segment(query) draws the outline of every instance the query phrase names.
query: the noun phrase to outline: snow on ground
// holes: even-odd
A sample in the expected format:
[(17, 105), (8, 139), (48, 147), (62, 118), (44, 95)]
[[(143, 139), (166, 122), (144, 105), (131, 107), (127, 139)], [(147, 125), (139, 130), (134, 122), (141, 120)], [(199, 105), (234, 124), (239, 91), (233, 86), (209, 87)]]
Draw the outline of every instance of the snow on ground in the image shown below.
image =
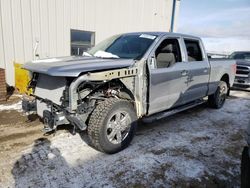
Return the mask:
[(250, 90), (249, 89), (244, 91), (236, 90), (231, 90), (230, 92), (231, 96), (235, 96), (245, 99), (250, 99)]
[(62, 131), (57, 133), (52, 139), (42, 138), (35, 140), (34, 144), (23, 150), (21, 154), (15, 154), (8, 160), (13, 161), (13, 166), (11, 170), (11, 174), (3, 174), (8, 179), (4, 181), (0, 181), (0, 187), (14, 186), (19, 187), (144, 187), (186, 187), (188, 186), (199, 187), (205, 186), (210, 187), (239, 187), (240, 159), (240, 154), (245, 143), (244, 138), (244, 131), (249, 123), (250, 117), (250, 93), (239, 94), (241, 98), (240, 99), (237, 90), (227, 101), (225, 105), (222, 109), (218, 110), (208, 108), (205, 104), (156, 122), (149, 124), (143, 124), (139, 126), (136, 136), (128, 148), (114, 155), (108, 155), (97, 151), (89, 146), (86, 133), (74, 135)]
[(20, 112), (22, 111), (22, 103), (20, 100), (19, 102), (9, 105), (3, 105), (5, 104), (0, 105), (0, 111), (9, 110), (16, 110)]

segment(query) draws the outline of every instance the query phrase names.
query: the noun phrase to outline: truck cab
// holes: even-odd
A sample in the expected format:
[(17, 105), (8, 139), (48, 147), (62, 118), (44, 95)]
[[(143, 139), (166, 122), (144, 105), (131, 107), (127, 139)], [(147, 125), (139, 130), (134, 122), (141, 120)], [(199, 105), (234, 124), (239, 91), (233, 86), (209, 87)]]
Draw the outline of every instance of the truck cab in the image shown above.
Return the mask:
[[(176, 107), (201, 98), (207, 95), (208, 89), (210, 66), (207, 58), (205, 54), (203, 46), (199, 39), (194, 37), (181, 37), (177, 35), (176, 36), (172, 35), (171, 37), (168, 36), (162, 37), (154, 47), (149, 55), (150, 92), (149, 101), (149, 114), (155, 113), (166, 109)], [(163, 106), (160, 104), (166, 104)]]

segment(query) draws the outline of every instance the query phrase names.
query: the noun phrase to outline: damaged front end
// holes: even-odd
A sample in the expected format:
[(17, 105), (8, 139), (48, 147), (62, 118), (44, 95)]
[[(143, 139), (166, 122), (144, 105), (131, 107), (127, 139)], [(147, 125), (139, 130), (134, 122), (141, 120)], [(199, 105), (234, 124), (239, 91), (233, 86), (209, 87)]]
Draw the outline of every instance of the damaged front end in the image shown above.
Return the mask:
[(24, 97), (22, 101), (22, 106), (23, 110), (26, 114), (35, 113), (41, 118), (44, 124), (44, 131), (49, 132), (56, 129), (58, 125), (65, 124), (69, 123), (65, 117), (61, 107), (62, 103), (59, 96), (61, 95), (65, 87), (65, 78), (59, 77), (53, 77), (42, 74), (34, 73), (29, 83), (28, 88), (33, 90), (33, 93), (29, 96)]
[(121, 69), (110, 71), (94, 73), (90, 73), (77, 77), (66, 77), (52, 76), (40, 73), (34, 73), (29, 85), (33, 92), (30, 97), (23, 99), (23, 110), (26, 112), (36, 112), (37, 114), (42, 120), (44, 124), (44, 131), (47, 133), (56, 130), (58, 125), (69, 124), (73, 125), (74, 129), (83, 130), (87, 129), (87, 122), (90, 114), (95, 108), (99, 101), (111, 97), (125, 98), (134, 100), (132, 95), (135, 91), (134, 84), (134, 78), (137, 73), (137, 68), (128, 68), (126, 69)]
[(85, 119), (87, 119), (79, 114), (73, 113), (68, 112), (69, 104), (69, 86), (73, 79), (73, 78), (58, 77), (42, 74), (34, 73), (28, 87), (33, 90), (33, 94), (31, 94), (31, 97), (24, 97), (22, 102), (23, 112), (30, 113), (35, 112), (42, 120), (44, 124), (44, 132), (50, 132), (56, 130), (58, 125), (67, 124), (71, 124), (75, 126), (81, 130), (86, 130)]

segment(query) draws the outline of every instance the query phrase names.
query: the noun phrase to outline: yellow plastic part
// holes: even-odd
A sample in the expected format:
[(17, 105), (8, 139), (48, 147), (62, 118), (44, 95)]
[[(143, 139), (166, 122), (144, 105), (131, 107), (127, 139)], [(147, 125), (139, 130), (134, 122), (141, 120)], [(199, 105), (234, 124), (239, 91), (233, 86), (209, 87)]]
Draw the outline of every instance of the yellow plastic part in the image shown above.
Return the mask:
[(28, 94), (28, 95), (32, 93), (32, 90), (31, 89), (27, 90), (27, 87), (30, 80), (29, 76), (29, 72), (28, 71), (21, 68), (23, 64), (15, 63), (14, 62), (15, 74), (15, 86), (18, 91), (23, 94)]

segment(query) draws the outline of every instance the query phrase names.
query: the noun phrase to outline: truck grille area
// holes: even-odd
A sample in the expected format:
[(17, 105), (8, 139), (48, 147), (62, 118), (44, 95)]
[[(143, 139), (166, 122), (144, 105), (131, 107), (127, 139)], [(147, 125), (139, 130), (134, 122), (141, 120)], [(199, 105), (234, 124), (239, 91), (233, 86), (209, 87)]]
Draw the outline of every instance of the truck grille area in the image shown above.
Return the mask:
[(249, 77), (250, 69), (250, 67), (246, 66), (237, 65), (236, 76)]
[(42, 74), (39, 74), (34, 95), (40, 98), (48, 100), (58, 105), (62, 105), (62, 99), (63, 93), (65, 89), (66, 85), (66, 79), (63, 77), (55, 77)]
[(250, 87), (250, 67), (248, 66), (241, 65), (237, 65), (236, 75), (234, 83), (235, 86), (239, 85), (243, 85), (249, 87)]

